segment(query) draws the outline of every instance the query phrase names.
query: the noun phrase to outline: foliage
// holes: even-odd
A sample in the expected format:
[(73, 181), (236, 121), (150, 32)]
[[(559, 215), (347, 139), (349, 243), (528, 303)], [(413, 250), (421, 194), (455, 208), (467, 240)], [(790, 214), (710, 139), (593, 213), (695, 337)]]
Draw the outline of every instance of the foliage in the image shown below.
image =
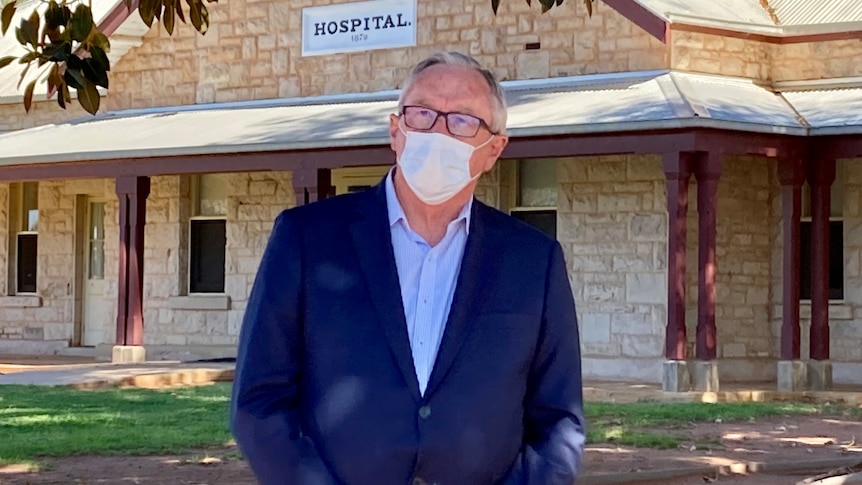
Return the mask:
[[(40, 4), (28, 15), (22, 16), (19, 25), (14, 28), (17, 40), (26, 51), (24, 55), (0, 57), (0, 70), (16, 61), (24, 65), (18, 85), (19, 89), (33, 63), (38, 68), (46, 68), (38, 77), (27, 84), (24, 93), (24, 107), (29, 113), (36, 81), (47, 82), (49, 99), (56, 94), (58, 105), (64, 109), (71, 100), (70, 88), (76, 90), (79, 102), (87, 112), (94, 114), (99, 110), (100, 96), (97, 87), (108, 88), (110, 64), (107, 54), (110, 50), (110, 43), (107, 36), (94, 21), (91, 4), (80, 0), (39, 0)], [(173, 33), (177, 18), (186, 24), (186, 11), (193, 27), (203, 35), (209, 27), (209, 13), (202, 0), (185, 0), (186, 6), (182, 5), (182, 0), (123, 0), (129, 12), (136, 8), (141, 18), (148, 27), (155, 21), (161, 21), (169, 35)], [(2, 8), (0, 34), (6, 35), (18, 10), (18, 0), (12, 0)], [(211, 3), (218, 0), (206, 0)]]
[[(539, 0), (539, 2), (542, 6), (542, 13), (546, 12), (555, 6), (563, 5), (564, 0)], [(589, 15), (591, 16), (593, 12), (593, 4), (598, 0), (582, 0), (586, 7)], [(492, 11), (496, 14), (498, 10), (500, 4), (500, 0), (491, 0)], [(531, 0), (525, 0), (527, 4), (531, 6)]]

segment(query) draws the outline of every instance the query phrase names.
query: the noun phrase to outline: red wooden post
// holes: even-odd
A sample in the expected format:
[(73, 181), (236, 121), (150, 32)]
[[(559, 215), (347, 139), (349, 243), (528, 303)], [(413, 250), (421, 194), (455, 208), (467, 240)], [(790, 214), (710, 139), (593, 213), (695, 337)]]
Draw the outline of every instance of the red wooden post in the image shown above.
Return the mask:
[(830, 355), (830, 335), (828, 310), (829, 306), (829, 246), (830, 230), (829, 223), (831, 203), (831, 187), (835, 177), (835, 160), (820, 160), (810, 165), (809, 182), (811, 189), (811, 212), (812, 216), (811, 235), (812, 266), (811, 271), (811, 303), (810, 356), (811, 360), (828, 360)]
[(672, 152), (663, 154), (663, 166), (666, 178), (668, 221), (668, 282), (668, 289), (666, 341), (666, 358), (670, 360), (684, 360), (686, 355), (685, 293), (686, 259), (686, 219), (688, 207), (688, 190), (694, 153), (689, 152)]
[(325, 198), (325, 193), (321, 194), (319, 188), (321, 176), (318, 169), (298, 169), (292, 171), (292, 178), (296, 199), (296, 205), (299, 206), (305, 205)]
[(715, 316), (716, 304), (716, 236), (717, 214), (717, 196), (719, 181), (723, 165), (724, 154), (720, 152), (709, 152), (697, 165), (694, 171), (697, 181), (699, 237), (699, 263), (698, 280), (699, 284), (698, 303), (698, 319), (696, 339), (696, 359), (701, 360), (714, 360), (717, 354), (717, 346)]
[(781, 360), (797, 360), (801, 358), (800, 346), (800, 313), (799, 309), (800, 293), (800, 246), (801, 188), (805, 180), (806, 162), (801, 156), (794, 154), (778, 160), (778, 175), (781, 186), (783, 229), (783, 288), (781, 342)]
[(144, 229), (146, 217), (146, 200), (150, 191), (150, 177), (122, 176), (116, 178), (116, 191), (119, 198), (119, 216), (120, 232), (118, 308), (116, 344), (126, 346), (143, 346), (143, 287), (144, 265)]

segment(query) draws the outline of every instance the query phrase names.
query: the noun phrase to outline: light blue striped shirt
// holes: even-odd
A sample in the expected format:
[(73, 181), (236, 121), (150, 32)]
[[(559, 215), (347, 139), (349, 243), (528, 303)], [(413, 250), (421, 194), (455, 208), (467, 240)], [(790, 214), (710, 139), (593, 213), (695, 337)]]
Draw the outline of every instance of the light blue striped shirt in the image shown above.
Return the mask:
[(436, 358), (451, 306), (469, 229), (472, 198), (462, 209), (457, 218), (448, 224), (445, 236), (433, 249), (425, 240), (411, 229), (396, 194), (392, 179), (394, 168), (386, 178), (385, 185), (391, 236), (412, 354), (420, 391), (424, 395)]

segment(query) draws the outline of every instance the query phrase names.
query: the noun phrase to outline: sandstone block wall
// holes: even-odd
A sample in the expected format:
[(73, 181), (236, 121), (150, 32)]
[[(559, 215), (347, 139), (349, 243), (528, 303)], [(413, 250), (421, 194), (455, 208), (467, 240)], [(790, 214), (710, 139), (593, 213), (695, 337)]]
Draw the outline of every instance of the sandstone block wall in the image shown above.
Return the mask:
[(771, 79), (773, 45), (761, 42), (694, 32), (672, 31), (670, 39), (670, 68), (686, 71), (742, 77), (765, 81)]
[[(542, 15), (537, 3), (531, 8), (521, 1), (502, 2), (498, 15), (494, 16), (487, 0), (419, 0), (417, 14), (417, 45), (413, 47), (311, 57), (301, 57), (300, 34), (302, 7), (331, 4), (330, 0), (308, 0), (301, 2), (285, 2), (269, 0), (237, 0), (230, 2), (210, 5), (211, 30), (203, 37), (187, 26), (180, 26), (170, 38), (160, 27), (154, 26), (146, 36), (143, 45), (130, 51), (112, 70), (112, 88), (107, 104), (111, 109), (317, 95), (331, 93), (376, 91), (398, 87), (411, 64), (438, 50), (457, 50), (469, 53), (504, 79), (530, 79), (591, 73), (666, 68), (668, 64), (666, 47), (607, 6), (599, 3), (592, 17), (588, 17), (581, 2), (568, 2)], [(526, 43), (541, 42), (540, 50), (525, 50)]]
[(666, 319), (666, 245), (667, 223), (664, 176), (659, 156), (607, 156), (560, 159), (558, 167), (559, 192), (558, 238), (564, 248), (579, 316), (584, 360), (584, 373), (595, 378), (628, 378), (654, 381), (660, 377)]
[(779, 44), (694, 32), (672, 31), (670, 46), (670, 66), (674, 69), (704, 73), (748, 78), (766, 82), (777, 81), (816, 80), (857, 76), (862, 75), (862, 45), (856, 40)]
[[(248, 294), (275, 218), (282, 211), (295, 203), (290, 172), (225, 174), (229, 184), (227, 207), (226, 287), (221, 299), (230, 303), (221, 309), (212, 309), (212, 305), (194, 306), (213, 295), (189, 296), (187, 288), (188, 266), (189, 177), (154, 177), (148, 202), (147, 223), (145, 230), (145, 264), (144, 290), (145, 344), (149, 346), (194, 346), (198, 345), (235, 346)], [(3, 296), (0, 300), (0, 340), (57, 341), (68, 346), (74, 338), (79, 302), (75, 296), (80, 284), (76, 276), (75, 245), (76, 214), (83, 214), (75, 206), (88, 200), (84, 196), (105, 201), (105, 312), (99, 317), (103, 345), (112, 345), (115, 339), (119, 240), (118, 207), (113, 180), (78, 180), (74, 181), (42, 181), (39, 186), (39, 207), (38, 304), (30, 297), (8, 296), (8, 245), (0, 249)], [(8, 232), (9, 183), (0, 186), (0, 233)], [(158, 358), (160, 354), (156, 351), (151, 357)]]
[(777, 81), (800, 80), (815, 80), (846, 77), (853, 77), (862, 75), (862, 44), (857, 40), (841, 40), (835, 41), (778, 45), (773, 46), (773, 59), (772, 64), (773, 80)]
[[(189, 295), (188, 284), (190, 194), (188, 177), (153, 177), (153, 190), (148, 201), (148, 211), (156, 216), (148, 218), (145, 259), (145, 320), (151, 331), (145, 333), (145, 344), (158, 347), (164, 345), (166, 354), (174, 352), (177, 346), (223, 346), (227, 354), (236, 344), (248, 295), (275, 219), (279, 213), (295, 204), (291, 174), (287, 172), (224, 173), (228, 186), (226, 228), (225, 290), (223, 295)], [(214, 299), (225, 301), (225, 305), (215, 309), (210, 302)]]
[[(0, 339), (7, 338), (41, 341), (59, 341), (66, 345), (73, 339), (75, 328), (75, 293), (79, 283), (75, 277), (75, 218), (77, 199), (81, 194), (105, 196), (106, 184), (100, 180), (78, 180), (74, 181), (43, 181), (39, 183), (39, 212), (37, 271), (37, 298), (10, 295), (15, 290), (8, 287), (8, 282), (9, 265), (16, 263), (8, 258), (9, 250), (8, 239), (4, 240), (0, 261), (5, 263), (2, 268), (4, 295), (0, 300), (0, 320), (4, 329)], [(0, 225), (13, 238), (15, 233), (9, 229), (8, 196), (10, 184), (4, 184), (0, 197), (4, 203)], [(110, 270), (111, 266), (106, 266), (106, 279)], [(117, 265), (115, 255), (112, 263), (115, 269)], [(118, 241), (115, 230), (112, 241)], [(116, 281), (116, 268), (112, 280)]]

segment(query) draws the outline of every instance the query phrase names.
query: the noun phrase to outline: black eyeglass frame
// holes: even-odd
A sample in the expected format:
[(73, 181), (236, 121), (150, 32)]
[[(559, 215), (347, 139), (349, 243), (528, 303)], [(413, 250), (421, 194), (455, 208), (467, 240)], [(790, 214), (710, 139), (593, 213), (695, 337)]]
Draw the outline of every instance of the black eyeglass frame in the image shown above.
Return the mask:
[[(473, 138), (477, 136), (480, 127), (484, 127), (487, 131), (493, 135), (497, 135), (499, 133), (493, 131), (489, 125), (481, 118), (470, 114), (459, 112), (444, 112), (420, 105), (405, 105), (402, 108), (400, 113), (404, 120), (405, 125), (409, 128), (416, 130), (426, 131), (431, 129), (436, 123), (440, 116), (443, 116), (446, 123), (446, 127), (450, 134), (464, 138)], [(449, 115), (457, 115), (472, 118), (478, 120), (479, 124), (478, 124), (475, 132), (471, 135), (460, 135), (453, 132), (449, 126)], [(418, 108), (430, 111), (436, 114), (435, 118), (427, 128), (419, 128), (408, 125), (406, 111), (409, 108)]]

